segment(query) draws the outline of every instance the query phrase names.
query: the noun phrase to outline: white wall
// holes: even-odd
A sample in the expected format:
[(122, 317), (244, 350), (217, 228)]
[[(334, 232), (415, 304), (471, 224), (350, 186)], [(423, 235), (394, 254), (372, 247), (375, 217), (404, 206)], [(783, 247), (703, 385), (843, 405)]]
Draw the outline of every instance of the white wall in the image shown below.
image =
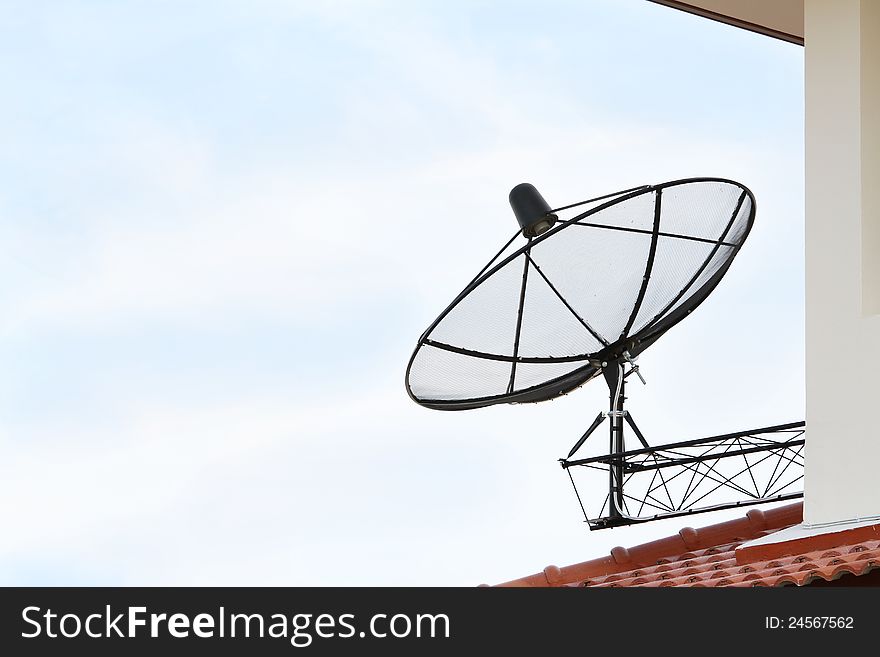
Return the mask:
[(880, 316), (880, 226), (880, 175), (880, 155), (877, 147), (880, 67), (880, 4), (877, 0), (805, 0), (806, 150), (806, 358), (807, 436), (805, 494), (805, 523), (814, 524), (880, 515)]
[(867, 315), (880, 314), (880, 2), (862, 0), (860, 55), (862, 72), (860, 89), (861, 97), (861, 175), (862, 197), (862, 257), (863, 279), (862, 293), (863, 313)]

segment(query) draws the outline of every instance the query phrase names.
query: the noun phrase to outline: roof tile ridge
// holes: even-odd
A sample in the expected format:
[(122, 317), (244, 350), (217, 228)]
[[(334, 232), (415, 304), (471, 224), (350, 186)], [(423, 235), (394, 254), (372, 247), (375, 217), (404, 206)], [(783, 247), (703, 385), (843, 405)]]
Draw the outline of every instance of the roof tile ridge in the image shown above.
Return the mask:
[(638, 567), (642, 568), (656, 565), (658, 560), (675, 555), (681, 555), (697, 550), (717, 547), (744, 540), (749, 540), (769, 531), (775, 531), (802, 521), (802, 502), (766, 510), (752, 509), (743, 517), (696, 529), (689, 527), (682, 528), (677, 534), (627, 548), (620, 546), (613, 548), (609, 555), (564, 567), (548, 566), (541, 572), (497, 585), (502, 587), (511, 586), (538, 587), (558, 586), (568, 583), (590, 580), (624, 572)]

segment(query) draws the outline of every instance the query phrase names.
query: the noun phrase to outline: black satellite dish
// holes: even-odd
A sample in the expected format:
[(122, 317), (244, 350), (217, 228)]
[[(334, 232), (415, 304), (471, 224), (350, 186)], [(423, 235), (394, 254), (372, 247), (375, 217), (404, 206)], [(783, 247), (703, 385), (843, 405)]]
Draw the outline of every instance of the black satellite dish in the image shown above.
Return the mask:
[(622, 193), (563, 222), (531, 185), (524, 183), (511, 190), (510, 201), (527, 242), (504, 259), (497, 255), (430, 326), (418, 342), (407, 372), (407, 388), (415, 402), (433, 409), (463, 410), (499, 403), (543, 401), (568, 392), (601, 373), (604, 364), (633, 358), (699, 305), (723, 277), (750, 231), (755, 213), (754, 197), (747, 188), (730, 180), (702, 178), (642, 187)]
[[(610, 411), (600, 414), (562, 462), (566, 469), (577, 464), (603, 468), (611, 474), (606, 517), (589, 521), (591, 528), (642, 520), (627, 513), (623, 487), (626, 477), (624, 421), (632, 428), (643, 448), (653, 451), (624, 407), (624, 379), (633, 373), (642, 378), (634, 359), (705, 300), (726, 273), (751, 230), (755, 215), (755, 198), (750, 190), (737, 182), (719, 178), (694, 178), (629, 189), (552, 210), (534, 186), (525, 182), (513, 188), (508, 199), (521, 228), (423, 333), (407, 367), (406, 387), (414, 402), (439, 411), (473, 409), (500, 403), (540, 402), (563, 395), (602, 373), (610, 390)], [(611, 450), (605, 461), (568, 461), (606, 417), (611, 419)], [(656, 517), (682, 512), (671, 499)], [(773, 434), (777, 427), (746, 434)], [(521, 234), (525, 244), (514, 245)], [(754, 438), (764, 443), (774, 438)]]

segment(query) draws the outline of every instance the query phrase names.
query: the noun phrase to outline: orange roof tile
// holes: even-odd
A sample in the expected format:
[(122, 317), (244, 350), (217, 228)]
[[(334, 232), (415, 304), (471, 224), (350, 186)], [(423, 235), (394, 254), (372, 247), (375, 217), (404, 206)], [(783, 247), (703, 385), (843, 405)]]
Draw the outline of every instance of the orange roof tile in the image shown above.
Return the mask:
[(562, 568), (550, 565), (542, 572), (505, 583), (499, 586), (671, 587), (760, 586), (806, 585), (817, 580), (833, 581), (845, 574), (860, 576), (880, 567), (880, 524), (765, 546), (755, 546), (736, 551), (741, 544), (802, 522), (802, 503), (766, 510), (751, 509), (745, 517), (698, 529), (684, 528), (675, 535), (629, 548), (615, 547), (608, 556)]

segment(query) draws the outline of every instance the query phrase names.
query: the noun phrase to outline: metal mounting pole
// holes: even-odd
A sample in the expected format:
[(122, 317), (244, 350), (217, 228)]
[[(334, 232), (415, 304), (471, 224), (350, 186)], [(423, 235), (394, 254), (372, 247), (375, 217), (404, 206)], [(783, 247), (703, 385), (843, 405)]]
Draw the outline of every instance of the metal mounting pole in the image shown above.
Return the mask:
[[(617, 455), (625, 452), (624, 435), (624, 419), (626, 412), (623, 408), (625, 397), (625, 382), (623, 361), (619, 360), (603, 365), (603, 374), (609, 389), (610, 448), (608, 452), (612, 455)], [(609, 464), (609, 518), (619, 518), (623, 510), (623, 463), (621, 459)]]

